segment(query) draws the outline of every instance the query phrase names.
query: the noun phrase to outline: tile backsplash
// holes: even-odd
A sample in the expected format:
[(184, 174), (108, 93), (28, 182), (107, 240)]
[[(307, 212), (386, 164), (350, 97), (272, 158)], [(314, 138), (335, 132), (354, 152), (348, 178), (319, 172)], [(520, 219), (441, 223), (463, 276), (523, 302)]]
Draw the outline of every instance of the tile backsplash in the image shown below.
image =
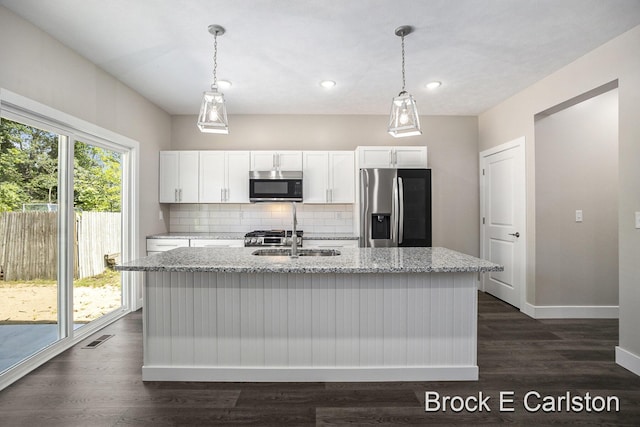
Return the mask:
[[(290, 229), (292, 225), (292, 218), (291, 205), (287, 203), (256, 203), (254, 204), (171, 204), (170, 209), (170, 221), (169, 226), (170, 232), (245, 232), (262, 229)], [(296, 204), (298, 228), (306, 232), (325, 233), (354, 233), (353, 204), (330, 204), (324, 205)]]

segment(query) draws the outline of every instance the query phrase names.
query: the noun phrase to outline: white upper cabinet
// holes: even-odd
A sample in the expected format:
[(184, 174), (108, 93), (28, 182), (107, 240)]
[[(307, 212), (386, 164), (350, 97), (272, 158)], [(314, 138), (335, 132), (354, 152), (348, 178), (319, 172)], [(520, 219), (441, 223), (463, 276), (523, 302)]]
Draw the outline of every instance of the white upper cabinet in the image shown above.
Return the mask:
[(249, 179), (250, 151), (232, 151), (227, 153), (226, 161), (227, 179), (227, 202), (232, 203), (249, 203)]
[(387, 146), (362, 146), (357, 148), (359, 164), (359, 168), (427, 168), (427, 146), (399, 146), (395, 147)]
[(306, 203), (327, 203), (329, 183), (328, 160), (328, 152), (324, 151), (305, 151), (303, 154), (303, 201)]
[(246, 151), (200, 151), (200, 165), (199, 176), (200, 182), (199, 203), (249, 203), (249, 174), (250, 152)]
[(251, 170), (254, 171), (278, 170), (285, 171), (298, 171), (302, 170), (302, 151), (293, 151), (285, 150), (283, 151), (251, 151)]
[(199, 201), (203, 203), (219, 203), (224, 201), (225, 196), (224, 192), (226, 188), (227, 184), (225, 161), (225, 152), (221, 151), (200, 151), (200, 167), (199, 174), (200, 184)]
[(330, 203), (355, 203), (355, 156), (353, 151), (329, 151), (329, 189)]
[(397, 168), (427, 168), (427, 146), (404, 146), (402, 147), (395, 147), (393, 156), (396, 169)]
[(199, 156), (198, 151), (160, 151), (159, 179), (159, 203), (194, 203), (198, 202), (199, 185), (198, 171), (199, 167)]
[(305, 203), (354, 203), (355, 195), (355, 168), (353, 151), (304, 151), (303, 156), (303, 194)]

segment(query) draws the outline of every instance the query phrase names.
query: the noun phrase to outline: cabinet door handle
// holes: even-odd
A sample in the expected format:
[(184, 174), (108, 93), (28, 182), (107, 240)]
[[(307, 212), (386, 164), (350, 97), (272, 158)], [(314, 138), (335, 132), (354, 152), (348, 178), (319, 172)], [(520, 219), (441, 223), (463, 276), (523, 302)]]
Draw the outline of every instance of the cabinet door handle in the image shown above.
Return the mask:
[(182, 189), (179, 189), (179, 200), (181, 203), (182, 199)]
[(229, 195), (229, 189), (227, 189), (229, 188), (225, 189), (225, 201), (229, 201), (230, 196)]
[(220, 191), (221, 192), (220, 196), (220, 200), (221, 202), (224, 201), (224, 190), (222, 187)]
[(180, 201), (178, 199), (178, 190), (177, 187), (174, 191), (174, 201), (176, 202)]
[(333, 202), (333, 189), (329, 189), (329, 202)]

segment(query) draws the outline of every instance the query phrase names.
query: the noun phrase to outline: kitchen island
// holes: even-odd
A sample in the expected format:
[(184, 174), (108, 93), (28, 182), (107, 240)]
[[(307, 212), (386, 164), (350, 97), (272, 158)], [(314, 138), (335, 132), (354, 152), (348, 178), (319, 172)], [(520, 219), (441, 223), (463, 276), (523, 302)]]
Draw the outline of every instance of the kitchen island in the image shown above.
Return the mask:
[(477, 380), (477, 273), (502, 270), (502, 266), (444, 248), (342, 248), (338, 256), (312, 257), (254, 256), (255, 248), (179, 248), (117, 266), (118, 271), (145, 271), (144, 305), (144, 350), (143, 381), (388, 381)]

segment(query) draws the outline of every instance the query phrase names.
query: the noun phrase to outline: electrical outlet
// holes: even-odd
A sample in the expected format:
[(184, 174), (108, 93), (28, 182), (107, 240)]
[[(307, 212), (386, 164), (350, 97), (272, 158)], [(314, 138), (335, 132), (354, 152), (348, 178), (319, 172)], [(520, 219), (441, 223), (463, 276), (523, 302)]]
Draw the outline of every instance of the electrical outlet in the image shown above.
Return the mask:
[(636, 229), (640, 229), (640, 211), (636, 211), (635, 214), (635, 227)]
[(583, 222), (583, 211), (581, 210), (576, 210), (575, 213), (575, 221), (578, 222)]

